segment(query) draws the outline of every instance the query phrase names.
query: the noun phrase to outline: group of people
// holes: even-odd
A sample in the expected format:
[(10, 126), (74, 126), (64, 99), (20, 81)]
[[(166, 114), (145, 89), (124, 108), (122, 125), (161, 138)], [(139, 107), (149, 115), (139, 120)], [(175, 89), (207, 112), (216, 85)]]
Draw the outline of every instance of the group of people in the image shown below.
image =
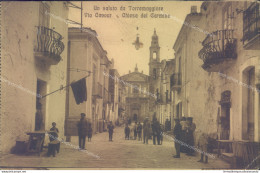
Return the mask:
[(143, 127), (141, 123), (139, 122), (137, 123), (136, 121), (132, 129), (131, 130), (128, 124), (127, 122), (124, 130), (125, 134), (125, 139), (128, 140), (131, 138), (130, 135), (130, 134), (132, 130), (133, 135), (133, 139), (136, 140), (138, 137), (139, 142), (141, 140), (142, 136), (142, 129)]
[[(196, 128), (196, 126), (192, 121), (192, 117), (183, 117), (181, 120), (181, 122), (179, 119), (175, 119), (174, 135), (176, 140), (175, 141), (176, 155), (173, 157), (178, 158), (180, 158), (180, 152), (186, 153), (187, 155), (192, 156), (194, 153), (193, 146), (194, 148), (194, 132)], [(187, 145), (181, 145), (182, 143)]]
[[(180, 152), (185, 153), (190, 156), (193, 156), (194, 154), (195, 143), (194, 142), (194, 132), (196, 128), (195, 122), (194, 124), (193, 122), (193, 118), (191, 117), (183, 117), (181, 120), (177, 118), (175, 120), (175, 125), (174, 127), (173, 134), (175, 138), (175, 143), (176, 155), (172, 156), (175, 158), (180, 158)], [(201, 149), (201, 159), (197, 162), (203, 162), (208, 163), (208, 157), (206, 153), (207, 151), (207, 136), (204, 134), (203, 133), (200, 137), (198, 145), (199, 149)], [(205, 156), (205, 160), (204, 162), (204, 158)]]
[[(172, 156), (175, 158), (180, 158), (180, 152), (185, 153), (190, 156), (194, 156), (194, 132), (196, 128), (195, 124), (192, 117), (183, 117), (180, 121), (179, 117), (175, 119), (175, 125), (173, 131), (174, 139), (175, 143), (176, 155)], [(142, 141), (143, 136), (143, 143), (148, 145), (148, 140), (152, 137), (154, 146), (156, 144), (156, 140), (158, 145), (162, 145), (163, 137), (163, 130), (162, 126), (157, 119), (154, 114), (152, 121), (150, 122), (148, 117), (143, 120), (143, 125), (139, 122), (134, 124), (131, 130), (127, 121), (124, 131), (125, 133), (125, 140), (129, 140), (132, 137), (135, 141), (138, 136), (138, 141)], [(81, 118), (77, 125), (78, 126), (79, 146), (80, 149), (85, 149), (85, 139), (88, 135), (88, 141), (91, 141), (92, 133), (91, 123), (87, 122), (85, 118), (86, 115), (83, 113), (81, 113)], [(198, 162), (204, 162), (204, 156), (205, 158), (205, 164), (209, 161), (206, 153), (207, 149), (207, 137), (204, 133), (200, 137), (198, 145), (202, 151), (201, 154), (201, 158)], [(107, 127), (109, 135), (109, 141), (112, 141), (114, 129), (114, 126), (111, 121), (110, 121)], [(56, 130), (55, 128), (56, 122), (51, 130)], [(134, 135), (130, 137), (130, 133)]]
[(153, 117), (152, 124), (149, 120), (148, 117), (144, 119), (143, 125), (139, 122), (134, 124), (132, 129), (131, 130), (128, 123), (126, 123), (124, 131), (125, 133), (125, 139), (128, 140), (132, 137), (131, 136), (130, 134), (132, 130), (133, 134), (133, 139), (136, 140), (138, 136), (138, 141), (142, 141), (142, 136), (143, 138), (143, 142), (144, 144), (148, 144), (148, 140), (152, 137), (153, 141), (153, 144), (156, 145), (156, 140), (158, 145), (161, 145), (162, 143), (163, 138), (162, 134), (163, 130), (162, 126), (159, 122), (156, 117)]

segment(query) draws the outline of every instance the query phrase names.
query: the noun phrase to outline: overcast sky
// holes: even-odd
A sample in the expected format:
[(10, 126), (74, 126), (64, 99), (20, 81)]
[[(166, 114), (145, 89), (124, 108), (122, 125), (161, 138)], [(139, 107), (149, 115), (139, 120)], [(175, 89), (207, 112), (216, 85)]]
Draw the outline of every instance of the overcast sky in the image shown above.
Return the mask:
[[(199, 12), (200, 10), (200, 6), (202, 2), (189, 1), (143, 1), (139, 2), (135, 1), (124, 1), (126, 2), (118, 1), (107, 1), (103, 2), (93, 1), (85, 1), (83, 4), (83, 23), (84, 27), (89, 27), (96, 31), (98, 35), (98, 38), (103, 47), (108, 53), (109, 59), (114, 59), (115, 63), (115, 67), (121, 75), (127, 74), (129, 70), (133, 71), (137, 62), (139, 71), (143, 70), (145, 74), (148, 74), (149, 52), (149, 48), (151, 44), (151, 39), (155, 27), (159, 40), (159, 44), (161, 48), (160, 52), (161, 56), (161, 60), (174, 58), (174, 52), (172, 48), (180, 30), (182, 25), (180, 21), (184, 21), (186, 15), (190, 13), (191, 6), (196, 5)], [(163, 12), (157, 11), (151, 12), (145, 11), (141, 12), (135, 11), (130, 11), (129, 6), (138, 7), (163, 7)], [(69, 19), (80, 22), (80, 10), (70, 8)], [(138, 33), (140, 37), (140, 41), (145, 45), (137, 51), (132, 43), (137, 39), (135, 38)], [(151, 13), (160, 14), (168, 14), (176, 19), (180, 19), (179, 21), (169, 18), (151, 18)], [(124, 13), (138, 14), (140, 18), (123, 18), (122, 15)], [(95, 13), (104, 14), (111, 14), (111, 18), (103, 18), (95, 17)], [(117, 7), (117, 10), (108, 11), (104, 11), (102, 7)], [(142, 13), (148, 13), (148, 18), (142, 18), (140, 17)], [(92, 18), (84, 16), (85, 13), (92, 14)], [(100, 7), (100, 10), (94, 10), (94, 6)], [(125, 7), (125, 11), (120, 10), (121, 6)], [(75, 4), (80, 5), (80, 2), (75, 2), (71, 1)]]

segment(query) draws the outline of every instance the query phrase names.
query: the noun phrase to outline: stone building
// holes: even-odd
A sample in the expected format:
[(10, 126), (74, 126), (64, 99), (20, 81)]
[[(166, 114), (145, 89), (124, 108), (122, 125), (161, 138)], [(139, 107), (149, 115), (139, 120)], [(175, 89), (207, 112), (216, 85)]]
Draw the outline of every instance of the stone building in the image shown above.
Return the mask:
[(155, 29), (153, 34), (150, 49), (149, 73), (150, 78), (149, 79), (150, 93), (154, 93), (157, 97), (151, 97), (150, 100), (150, 112), (155, 113), (157, 118), (161, 124), (165, 125), (166, 120), (170, 120), (169, 121), (173, 120), (173, 104), (172, 100), (173, 96), (173, 92), (170, 87), (170, 78), (175, 68), (175, 61), (174, 59), (166, 60), (165, 59), (161, 61), (160, 58), (160, 52), (159, 39)]
[(54, 17), (57, 16), (65, 20), (68, 16), (68, 11), (67, 2), (16, 2), (11, 4), (7, 1), (2, 3), (2, 29), (1, 85), (1, 134), (1, 151), (4, 153), (9, 153), (11, 149), (16, 143), (16, 141), (25, 141), (30, 138), (25, 133), (37, 130), (49, 130), (52, 126), (52, 122), (56, 122), (60, 132), (59, 137), (64, 138), (65, 105), (66, 93), (63, 89), (45, 97), (45, 95), (63, 87), (66, 85), (67, 67), (67, 52), (68, 30), (67, 23)]
[(126, 110), (125, 111), (125, 117), (128, 118), (132, 119), (134, 121), (143, 121), (145, 117), (149, 117), (150, 114), (149, 109), (149, 101), (151, 96), (148, 94), (149, 88), (149, 76), (144, 74), (142, 73), (144, 72), (139, 72), (138, 69), (137, 65), (136, 65), (134, 73), (129, 71), (129, 74), (124, 75), (120, 77), (120, 82), (122, 82), (126, 88), (125, 103)]
[[(202, 61), (202, 67), (208, 74), (210, 80), (214, 81), (212, 87), (212, 96), (217, 101), (211, 101), (210, 106), (204, 111), (212, 111), (216, 117), (218, 114), (218, 129), (219, 139), (228, 140), (233, 143), (233, 156), (238, 157), (243, 157), (239, 155), (240, 151), (253, 144), (260, 142), (260, 125), (259, 110), (260, 106), (259, 97), (259, 85), (260, 81), (259, 74), (260, 65), (259, 18), (259, 3), (255, 2), (221, 2), (217, 3), (209, 2), (202, 3), (203, 23), (207, 24), (201, 26), (212, 34), (204, 37), (202, 41), (202, 47), (199, 53), (199, 57)], [(245, 157), (249, 158), (247, 161), (242, 158), (245, 164), (253, 160), (252, 155), (248, 155), (248, 153), (244, 153)], [(216, 12), (221, 10), (221, 14)]]
[[(245, 165), (254, 159), (253, 154), (247, 153), (246, 147), (250, 147), (259, 142), (259, 127), (260, 123), (259, 118), (259, 67), (260, 58), (258, 26), (259, 20), (259, 3), (254, 2), (204, 2), (201, 6), (200, 13), (197, 12), (196, 7), (192, 7), (191, 13), (187, 15), (182, 28), (173, 47), (175, 52), (176, 66), (175, 72), (172, 77), (173, 84), (172, 89), (174, 92), (175, 117), (192, 116), (197, 127), (195, 134), (196, 137), (203, 132), (209, 134), (216, 134), (218, 140), (224, 148), (223, 158), (235, 158), (243, 161), (237, 165)], [(226, 148), (230, 143), (233, 146), (232, 153)], [(253, 147), (251, 151), (258, 152)], [(241, 156), (241, 151), (245, 151)]]
[(66, 127), (67, 130), (66, 135), (69, 136), (77, 136), (76, 130), (77, 131), (76, 123), (80, 117), (80, 113), (85, 113), (87, 118), (92, 124), (92, 128), (94, 133), (98, 132), (102, 132), (105, 128), (105, 122), (111, 113), (112, 108), (111, 105), (111, 95), (109, 92), (109, 78), (107, 77), (110, 73), (110, 69), (113, 68), (113, 62), (110, 61), (107, 56), (107, 52), (103, 48), (96, 36), (97, 35), (95, 31), (89, 28), (69, 28), (69, 46), (68, 69), (68, 83), (74, 82), (84, 77), (90, 75), (86, 78), (87, 94), (87, 101), (77, 105), (71, 88), (67, 88), (67, 103), (66, 118), (67, 116)]
[[(257, 33), (259, 26), (255, 23), (259, 22), (259, 18), (255, 18), (255, 13), (259, 15), (259, 3), (229, 2), (223, 3), (203, 3), (202, 6), (204, 18), (202, 19), (208, 24), (202, 27), (212, 33), (212, 37), (204, 36), (201, 50), (199, 54), (200, 59), (203, 60), (202, 68), (210, 74), (211, 74), (215, 84), (218, 84), (217, 88), (213, 88), (214, 97), (220, 102), (215, 102), (214, 106), (218, 108), (220, 117), (219, 122), (221, 127), (220, 131), (222, 139), (239, 140), (260, 141), (259, 130), (260, 121), (259, 120), (259, 90), (257, 90), (259, 85), (259, 63), (260, 59), (259, 40), (259, 36)], [(211, 48), (215, 46), (214, 44), (220, 44), (217, 50), (208, 50), (207, 47)], [(216, 13), (213, 12), (221, 9), (222, 13)], [(226, 125), (222, 124), (225, 122), (230, 122)], [(211, 19), (214, 17), (213, 22)], [(244, 13), (241, 12), (242, 9)]]
[[(208, 79), (207, 81), (208, 75), (201, 67), (201, 61), (198, 57), (198, 53), (201, 47), (199, 41), (203, 39), (206, 34), (196, 29), (195, 26), (200, 26), (202, 14), (197, 12), (196, 6), (191, 7), (191, 12), (186, 17), (183, 25), (174, 44), (173, 48), (175, 52), (175, 67), (174, 72), (171, 76), (171, 89), (174, 94), (173, 98), (174, 108), (174, 117), (181, 119), (183, 117), (193, 117), (193, 122), (196, 124), (197, 128), (195, 132), (195, 137), (197, 137), (200, 133), (205, 132), (212, 133), (216, 132), (217, 127), (216, 120), (217, 116), (216, 116), (214, 111), (205, 112), (206, 108), (210, 106), (209, 100), (214, 99), (212, 91), (211, 92), (212, 85)], [(200, 120), (203, 116), (203, 121)]]

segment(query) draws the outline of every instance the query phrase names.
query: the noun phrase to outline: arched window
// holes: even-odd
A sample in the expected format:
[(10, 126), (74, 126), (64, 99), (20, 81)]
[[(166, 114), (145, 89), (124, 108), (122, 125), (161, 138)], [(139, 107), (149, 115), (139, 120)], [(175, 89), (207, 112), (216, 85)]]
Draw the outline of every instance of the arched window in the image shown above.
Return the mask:
[(157, 53), (155, 52), (153, 52), (153, 59), (156, 59), (157, 55)]

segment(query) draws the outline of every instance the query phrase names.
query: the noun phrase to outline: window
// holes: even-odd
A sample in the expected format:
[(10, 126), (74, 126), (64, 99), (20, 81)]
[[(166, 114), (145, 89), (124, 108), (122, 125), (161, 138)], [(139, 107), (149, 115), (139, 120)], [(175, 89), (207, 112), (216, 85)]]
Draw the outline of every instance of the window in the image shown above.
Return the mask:
[(153, 69), (153, 79), (157, 79), (157, 74), (156, 69)]
[(133, 93), (138, 94), (139, 92), (139, 86), (137, 85), (135, 85), (133, 89)]
[(39, 26), (43, 26), (48, 28), (50, 24), (50, 9), (49, 5), (45, 2), (46, 3), (40, 2), (39, 11)]
[(153, 59), (156, 59), (157, 55), (157, 53), (155, 52), (153, 52)]
[(234, 13), (232, 8), (232, 4), (229, 4), (225, 9), (224, 7), (223, 18), (223, 30), (229, 29), (233, 29), (233, 23)]

